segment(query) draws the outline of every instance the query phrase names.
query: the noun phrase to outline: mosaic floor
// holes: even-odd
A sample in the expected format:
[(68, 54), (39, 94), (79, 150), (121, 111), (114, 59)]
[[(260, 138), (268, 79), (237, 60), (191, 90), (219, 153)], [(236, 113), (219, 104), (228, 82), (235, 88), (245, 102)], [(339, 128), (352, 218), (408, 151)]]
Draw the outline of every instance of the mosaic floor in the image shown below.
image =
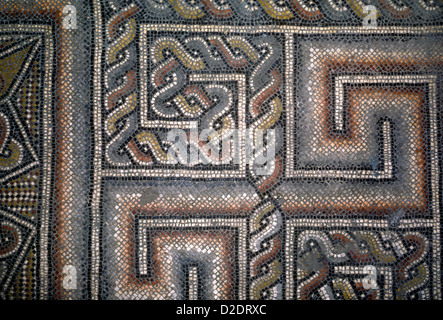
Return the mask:
[(0, 1), (0, 299), (237, 299), (356, 300), (441, 299), (441, 268), (442, 152), (443, 0), (7, 0)]

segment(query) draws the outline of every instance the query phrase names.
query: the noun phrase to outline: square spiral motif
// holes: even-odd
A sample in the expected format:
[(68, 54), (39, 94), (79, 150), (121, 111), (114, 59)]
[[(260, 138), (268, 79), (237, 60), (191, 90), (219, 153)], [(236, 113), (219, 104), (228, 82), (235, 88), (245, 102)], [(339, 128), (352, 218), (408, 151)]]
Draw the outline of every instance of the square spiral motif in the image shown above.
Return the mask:
[[(441, 299), (441, 207), (443, 31), (443, 4), (433, 0), (375, 1), (236, 0), (164, 1), (153, 0), (29, 1), (8, 0), (0, 5), (0, 299), (175, 299), (184, 300), (283, 299), (366, 300)], [(262, 154), (267, 169), (264, 175), (256, 170)], [(229, 153), (220, 153), (210, 146), (227, 144)], [(271, 132), (260, 142), (258, 131)]]

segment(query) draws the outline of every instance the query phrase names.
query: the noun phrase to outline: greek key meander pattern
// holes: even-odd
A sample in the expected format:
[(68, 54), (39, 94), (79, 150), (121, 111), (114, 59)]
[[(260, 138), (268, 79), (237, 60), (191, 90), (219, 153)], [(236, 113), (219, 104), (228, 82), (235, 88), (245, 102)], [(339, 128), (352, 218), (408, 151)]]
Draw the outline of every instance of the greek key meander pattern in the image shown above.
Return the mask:
[[(19, 0), (8, 0), (0, 5), (0, 299), (167, 299), (192, 300), (275, 299), (370, 300), (441, 299), (441, 182), (442, 140), (443, 2), (434, 0), (323, 0), (319, 1), (291, 0), (155, 0), (31, 1), (25, 7)], [(255, 139), (259, 129), (275, 132), (275, 156), (267, 158), (270, 174), (257, 175), (257, 153), (271, 153), (270, 136), (260, 143), (242, 135), (237, 141), (232, 132), (251, 132)], [(180, 154), (169, 137), (171, 130), (183, 132), (187, 149), (201, 155), (189, 162), (171, 163), (170, 152)], [(205, 128), (217, 133), (221, 143), (228, 143), (230, 154), (217, 154), (209, 146), (216, 138), (198, 135)], [(368, 5), (375, 6), (377, 26), (364, 26)], [(252, 160), (248, 158), (249, 147), (255, 152)]]

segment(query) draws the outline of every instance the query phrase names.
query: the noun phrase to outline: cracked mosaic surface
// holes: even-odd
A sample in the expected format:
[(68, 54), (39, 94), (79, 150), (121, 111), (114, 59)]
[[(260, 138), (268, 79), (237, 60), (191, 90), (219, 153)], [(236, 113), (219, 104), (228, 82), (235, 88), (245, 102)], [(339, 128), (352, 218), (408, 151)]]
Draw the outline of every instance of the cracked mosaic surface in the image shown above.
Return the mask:
[[(366, 300), (441, 299), (441, 239), (443, 20), (442, 0), (220, 0), (3, 0), (0, 4), (0, 299), (285, 299)], [(267, 174), (257, 174), (256, 158), (248, 159), (249, 150), (271, 154), (271, 138), (249, 146), (248, 137), (232, 135), (249, 129), (254, 138), (259, 130), (274, 130), (276, 156), (267, 158)], [(182, 130), (187, 149), (202, 155), (188, 161), (171, 162), (170, 153), (183, 160), (168, 135), (173, 130)], [(226, 143), (233, 153), (217, 154), (209, 145)], [(207, 137), (195, 136), (195, 130), (212, 129)]]

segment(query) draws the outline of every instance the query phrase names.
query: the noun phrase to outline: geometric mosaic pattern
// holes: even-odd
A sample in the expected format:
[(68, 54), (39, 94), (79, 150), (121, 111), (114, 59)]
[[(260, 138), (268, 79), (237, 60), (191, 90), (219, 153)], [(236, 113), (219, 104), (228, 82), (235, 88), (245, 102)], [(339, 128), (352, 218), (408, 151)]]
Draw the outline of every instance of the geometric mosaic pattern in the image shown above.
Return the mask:
[[(432, 0), (321, 0), (317, 1), (297, 0), (120, 0), (30, 1), (8, 0), (0, 3), (0, 299), (56, 299), (257, 300), (261, 299), (332, 300), (442, 300), (441, 258), (443, 15), (443, 2)], [(261, 144), (247, 135), (270, 129), (275, 133), (275, 156), (267, 158), (267, 173), (257, 174), (256, 153), (271, 153), (270, 135)], [(168, 134), (180, 129), (187, 150), (201, 155), (184, 161), (171, 161), (170, 152), (183, 160)], [(220, 135), (219, 144), (228, 145), (229, 153), (219, 154), (209, 147), (215, 140), (213, 133)], [(203, 129), (211, 130), (211, 135), (198, 136)]]

